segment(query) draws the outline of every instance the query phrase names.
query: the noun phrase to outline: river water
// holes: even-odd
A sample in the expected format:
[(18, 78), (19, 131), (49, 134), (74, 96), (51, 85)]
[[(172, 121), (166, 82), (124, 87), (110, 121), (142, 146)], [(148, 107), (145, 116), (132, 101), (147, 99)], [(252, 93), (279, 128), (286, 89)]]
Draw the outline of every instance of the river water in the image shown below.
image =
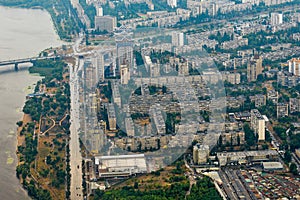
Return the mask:
[[(22, 118), (22, 108), (24, 104), (26, 94), (30, 93), (34, 87), (34, 83), (41, 79), (41, 77), (30, 75), (27, 70), (22, 70), (18, 72), (13, 72), (13, 66), (9, 67), (0, 67), (0, 153), (0, 200), (18, 200), (29, 199), (25, 190), (23, 190), (21, 185), (16, 177), (15, 169), (17, 162), (15, 153), (16, 149), (16, 122)], [(39, 10), (22, 9), (8, 8), (0, 6), (0, 61), (21, 58), (36, 56), (43, 50), (47, 48), (60, 46), (62, 43), (55, 32), (51, 18), (47, 12)]]

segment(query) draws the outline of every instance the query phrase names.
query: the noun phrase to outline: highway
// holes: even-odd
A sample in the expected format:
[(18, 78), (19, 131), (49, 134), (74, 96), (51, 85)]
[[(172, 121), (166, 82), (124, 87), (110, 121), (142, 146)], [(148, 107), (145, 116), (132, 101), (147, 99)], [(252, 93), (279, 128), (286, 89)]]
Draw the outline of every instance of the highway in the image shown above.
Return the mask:
[[(80, 127), (79, 116), (79, 76), (78, 78), (79, 61), (76, 57), (76, 64), (77, 65), (73, 66), (69, 63), (70, 79), (71, 101), (71, 112), (70, 141), (70, 156), (71, 178), (70, 190), (71, 194), (71, 200), (78, 200), (83, 199), (82, 184), (82, 157), (80, 147), (79, 139), (79, 135), (78, 131)], [(74, 49), (78, 50), (78, 45), (79, 47), (80, 42), (75, 42)]]

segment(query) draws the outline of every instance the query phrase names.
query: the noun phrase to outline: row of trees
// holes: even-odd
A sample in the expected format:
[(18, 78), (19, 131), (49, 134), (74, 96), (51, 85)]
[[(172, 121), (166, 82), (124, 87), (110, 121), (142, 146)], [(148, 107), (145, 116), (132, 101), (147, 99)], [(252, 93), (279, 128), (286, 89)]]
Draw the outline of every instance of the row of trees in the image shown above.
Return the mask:
[(94, 20), (97, 13), (96, 14), (96, 9), (93, 4), (88, 5), (86, 2), (86, 0), (79, 0), (79, 2), (84, 10), (86, 15), (89, 17), (91, 23), (91, 27), (95, 27), (94, 24)]

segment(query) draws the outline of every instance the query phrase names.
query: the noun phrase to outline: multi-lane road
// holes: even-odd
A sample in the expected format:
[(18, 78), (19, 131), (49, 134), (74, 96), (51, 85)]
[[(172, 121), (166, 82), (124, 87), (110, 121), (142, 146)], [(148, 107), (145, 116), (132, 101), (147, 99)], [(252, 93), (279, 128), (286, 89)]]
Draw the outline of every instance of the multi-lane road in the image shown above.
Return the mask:
[[(70, 140), (69, 144), (70, 148), (70, 156), (71, 178), (70, 190), (71, 194), (71, 200), (76, 200), (83, 199), (82, 182), (82, 156), (80, 146), (79, 137), (79, 133), (78, 131), (80, 127), (79, 116), (79, 111), (80, 107), (79, 102), (79, 82), (78, 71), (80, 67), (79, 59), (75, 57), (76, 59), (76, 65), (69, 64), (70, 78), (71, 102), (71, 117), (70, 136)], [(81, 37), (75, 42), (74, 47), (74, 54), (78, 53), (79, 46), (82, 39)]]

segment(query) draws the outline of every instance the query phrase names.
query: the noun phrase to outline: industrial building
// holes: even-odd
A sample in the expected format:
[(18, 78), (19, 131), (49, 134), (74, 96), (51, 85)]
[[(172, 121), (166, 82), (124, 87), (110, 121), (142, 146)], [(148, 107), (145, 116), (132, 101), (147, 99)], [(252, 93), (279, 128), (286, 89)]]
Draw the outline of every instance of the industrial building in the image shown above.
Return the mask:
[(225, 152), (217, 153), (217, 159), (219, 160), (219, 164), (220, 166), (224, 166), (230, 164), (230, 163), (245, 164), (252, 162), (257, 162), (264, 161), (275, 160), (278, 158), (278, 154), (277, 151), (273, 150), (262, 150), (260, 151), (252, 151), (232, 152)]
[(137, 154), (133, 155), (129, 155), (107, 156), (103, 156), (95, 157), (96, 174), (97, 173), (99, 178), (105, 178), (124, 177), (129, 176), (135, 174), (142, 173), (146, 173), (147, 171), (146, 159), (144, 154)]
[(263, 170), (268, 171), (282, 170), (284, 169), (282, 164), (279, 162), (262, 162), (262, 164)]

